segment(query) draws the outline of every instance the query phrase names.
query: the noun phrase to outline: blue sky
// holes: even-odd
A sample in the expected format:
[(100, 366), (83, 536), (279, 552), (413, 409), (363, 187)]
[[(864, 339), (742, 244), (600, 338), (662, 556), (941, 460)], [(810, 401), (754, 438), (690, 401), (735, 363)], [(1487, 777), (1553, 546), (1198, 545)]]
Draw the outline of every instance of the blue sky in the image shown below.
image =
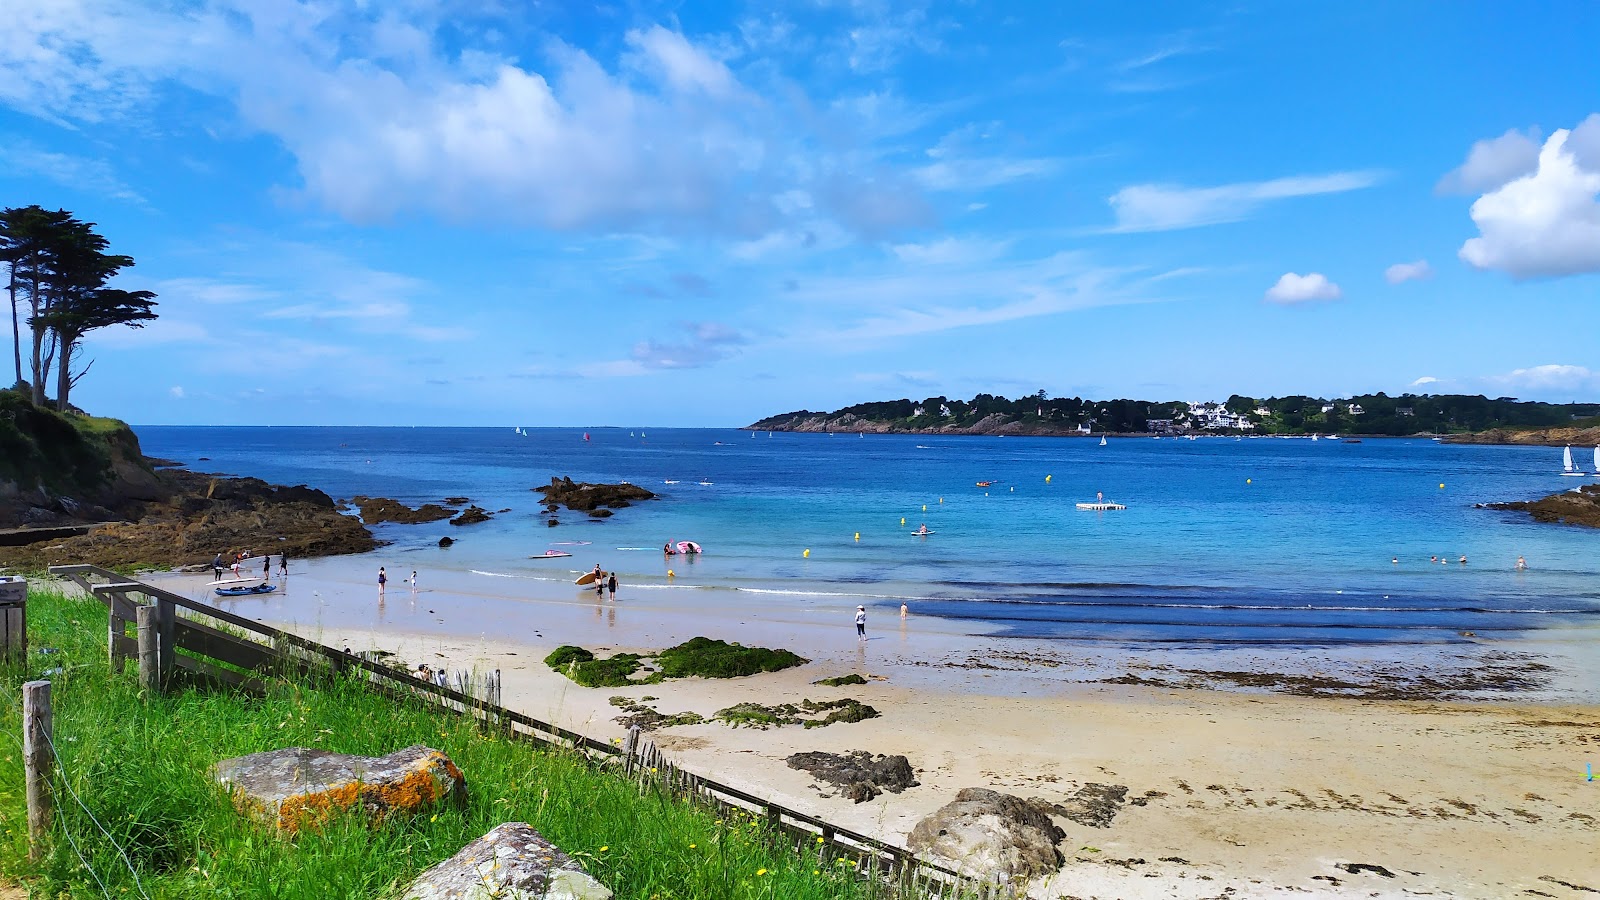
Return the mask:
[(11, 1), (0, 51), (0, 202), (70, 208), (139, 261), (122, 284), (160, 293), (159, 323), (90, 338), (94, 369), (73, 394), (77, 404), (139, 423), (605, 425), (739, 425), (769, 413), (904, 396), (988, 392), (1196, 400), (1250, 394), (1460, 391), (1563, 401), (1600, 398), (1600, 67), (1600, 9), (1592, 4), (1258, 3), (1211, 11), (1196, 3), (948, 4), (849, 2), (580, 5), (409, 0), (381, 3)]

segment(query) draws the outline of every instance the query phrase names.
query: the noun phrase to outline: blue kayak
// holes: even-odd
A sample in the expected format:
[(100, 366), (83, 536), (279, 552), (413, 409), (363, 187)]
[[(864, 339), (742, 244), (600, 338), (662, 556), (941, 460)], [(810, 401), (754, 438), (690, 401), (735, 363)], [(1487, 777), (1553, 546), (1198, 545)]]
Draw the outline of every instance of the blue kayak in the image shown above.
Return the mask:
[(276, 590), (276, 586), (268, 583), (263, 583), (255, 586), (237, 587), (222, 587), (216, 588), (216, 594), (220, 596), (246, 596), (272, 593)]

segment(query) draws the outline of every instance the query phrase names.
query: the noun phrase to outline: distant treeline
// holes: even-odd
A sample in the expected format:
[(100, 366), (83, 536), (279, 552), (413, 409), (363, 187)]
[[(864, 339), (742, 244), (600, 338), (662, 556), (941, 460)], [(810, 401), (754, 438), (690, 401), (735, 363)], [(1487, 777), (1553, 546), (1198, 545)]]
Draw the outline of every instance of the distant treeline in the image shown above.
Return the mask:
[(961, 431), (1033, 433), (1070, 433), (1086, 425), (1094, 432), (1199, 431), (1281, 434), (1340, 433), (1383, 435), (1471, 432), (1497, 428), (1547, 427), (1568, 424), (1575, 419), (1600, 414), (1600, 403), (1554, 404), (1475, 395), (1369, 394), (1330, 399), (1298, 395), (1260, 399), (1236, 394), (1219, 404), (1125, 399), (1087, 400), (1077, 397), (1051, 397), (1042, 391), (1015, 400), (982, 392), (969, 400), (953, 400), (943, 396), (862, 403), (828, 413), (803, 410), (763, 419), (749, 427), (756, 429), (787, 430), (852, 429), (843, 419), (879, 425), (882, 431)]

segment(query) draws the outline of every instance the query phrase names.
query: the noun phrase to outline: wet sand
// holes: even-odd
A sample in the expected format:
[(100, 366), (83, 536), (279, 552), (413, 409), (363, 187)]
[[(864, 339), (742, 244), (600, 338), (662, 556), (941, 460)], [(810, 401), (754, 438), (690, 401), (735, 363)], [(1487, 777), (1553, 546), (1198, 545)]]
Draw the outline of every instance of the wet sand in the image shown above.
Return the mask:
[[(611, 697), (657, 697), (649, 705), (665, 713), (692, 711), (706, 716), (739, 702), (775, 703), (856, 698), (880, 710), (882, 717), (820, 728), (733, 729), (718, 723), (667, 728), (653, 738), (687, 768), (895, 842), (963, 787), (981, 786), (1060, 803), (1088, 784), (1126, 786), (1128, 801), (1105, 828), (1064, 820), (1066, 865), (1033, 896), (1090, 898), (1323, 896), (1578, 897), (1600, 887), (1600, 782), (1584, 781), (1584, 762), (1600, 763), (1600, 707), (1592, 703), (1533, 703), (1550, 678), (1530, 666), (1556, 659), (1566, 677), (1592, 670), (1597, 646), (1594, 631), (1545, 635), (1535, 642), (1468, 648), (1455, 662), (1434, 660), (1431, 669), (1461, 673), (1503, 660), (1511, 685), (1394, 672), (1394, 659), (1302, 653), (1292, 671), (1270, 656), (1053, 645), (965, 633), (944, 622), (871, 613), (868, 642), (856, 641), (847, 605), (729, 603), (683, 591), (624, 590), (614, 602), (556, 584), (520, 585), (515, 593), (477, 580), (434, 572), (414, 594), (395, 570), (381, 611), (363, 566), (348, 560), (314, 562), (290, 577), (285, 596), (227, 603), (234, 612), (273, 622), (330, 645), (391, 651), (407, 662), (502, 672), (505, 705), (600, 738), (622, 737)], [(548, 651), (568, 642), (603, 651), (659, 649), (699, 634), (794, 650), (814, 661), (786, 672), (726, 681), (694, 679), (616, 689), (581, 688), (541, 663)], [(803, 749), (906, 754), (922, 784), (857, 805), (783, 762)], [(1517, 699), (1459, 702), (1286, 695), (1318, 673), (1336, 694), (1412, 679), (1424, 696), (1483, 695)], [(854, 672), (870, 678), (864, 687), (823, 687), (814, 680)], [(202, 578), (174, 576), (166, 585), (203, 597)], [(1246, 670), (1291, 678), (1259, 682), (1232, 676)]]

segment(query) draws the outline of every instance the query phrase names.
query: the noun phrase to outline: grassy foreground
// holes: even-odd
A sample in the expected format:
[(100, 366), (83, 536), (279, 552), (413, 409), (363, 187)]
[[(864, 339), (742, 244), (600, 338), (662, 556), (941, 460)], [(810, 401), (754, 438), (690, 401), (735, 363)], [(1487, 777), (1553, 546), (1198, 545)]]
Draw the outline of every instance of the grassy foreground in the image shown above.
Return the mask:
[[(700, 808), (637, 785), (572, 752), (540, 749), (480, 731), (470, 722), (424, 706), (384, 699), (351, 680), (317, 687), (277, 681), (265, 699), (190, 690), (145, 702), (139, 697), (133, 672), (112, 676), (106, 661), (106, 611), (100, 603), (34, 589), (29, 599), (30, 671), (0, 673), (0, 872), (27, 879), (33, 897), (140, 897), (139, 886), (150, 898), (377, 898), (395, 895), (416, 875), (504, 821), (527, 821), (584, 864), (619, 897), (642, 900), (895, 898), (894, 889), (851, 877), (849, 863), (831, 865), (773, 846), (752, 816), (729, 823)], [(206, 772), (215, 761), (246, 753), (298, 745), (377, 756), (418, 742), (446, 751), (467, 775), (468, 803), (370, 829), (353, 816), (287, 839), (242, 821)], [(21, 744), (21, 683), (59, 666), (52, 680), (56, 742), (70, 787), (128, 855), (140, 885), (113, 845), (58, 782), (54, 847), (39, 863), (28, 863)], [(66, 838), (70, 836), (93, 871), (85, 870)]]

